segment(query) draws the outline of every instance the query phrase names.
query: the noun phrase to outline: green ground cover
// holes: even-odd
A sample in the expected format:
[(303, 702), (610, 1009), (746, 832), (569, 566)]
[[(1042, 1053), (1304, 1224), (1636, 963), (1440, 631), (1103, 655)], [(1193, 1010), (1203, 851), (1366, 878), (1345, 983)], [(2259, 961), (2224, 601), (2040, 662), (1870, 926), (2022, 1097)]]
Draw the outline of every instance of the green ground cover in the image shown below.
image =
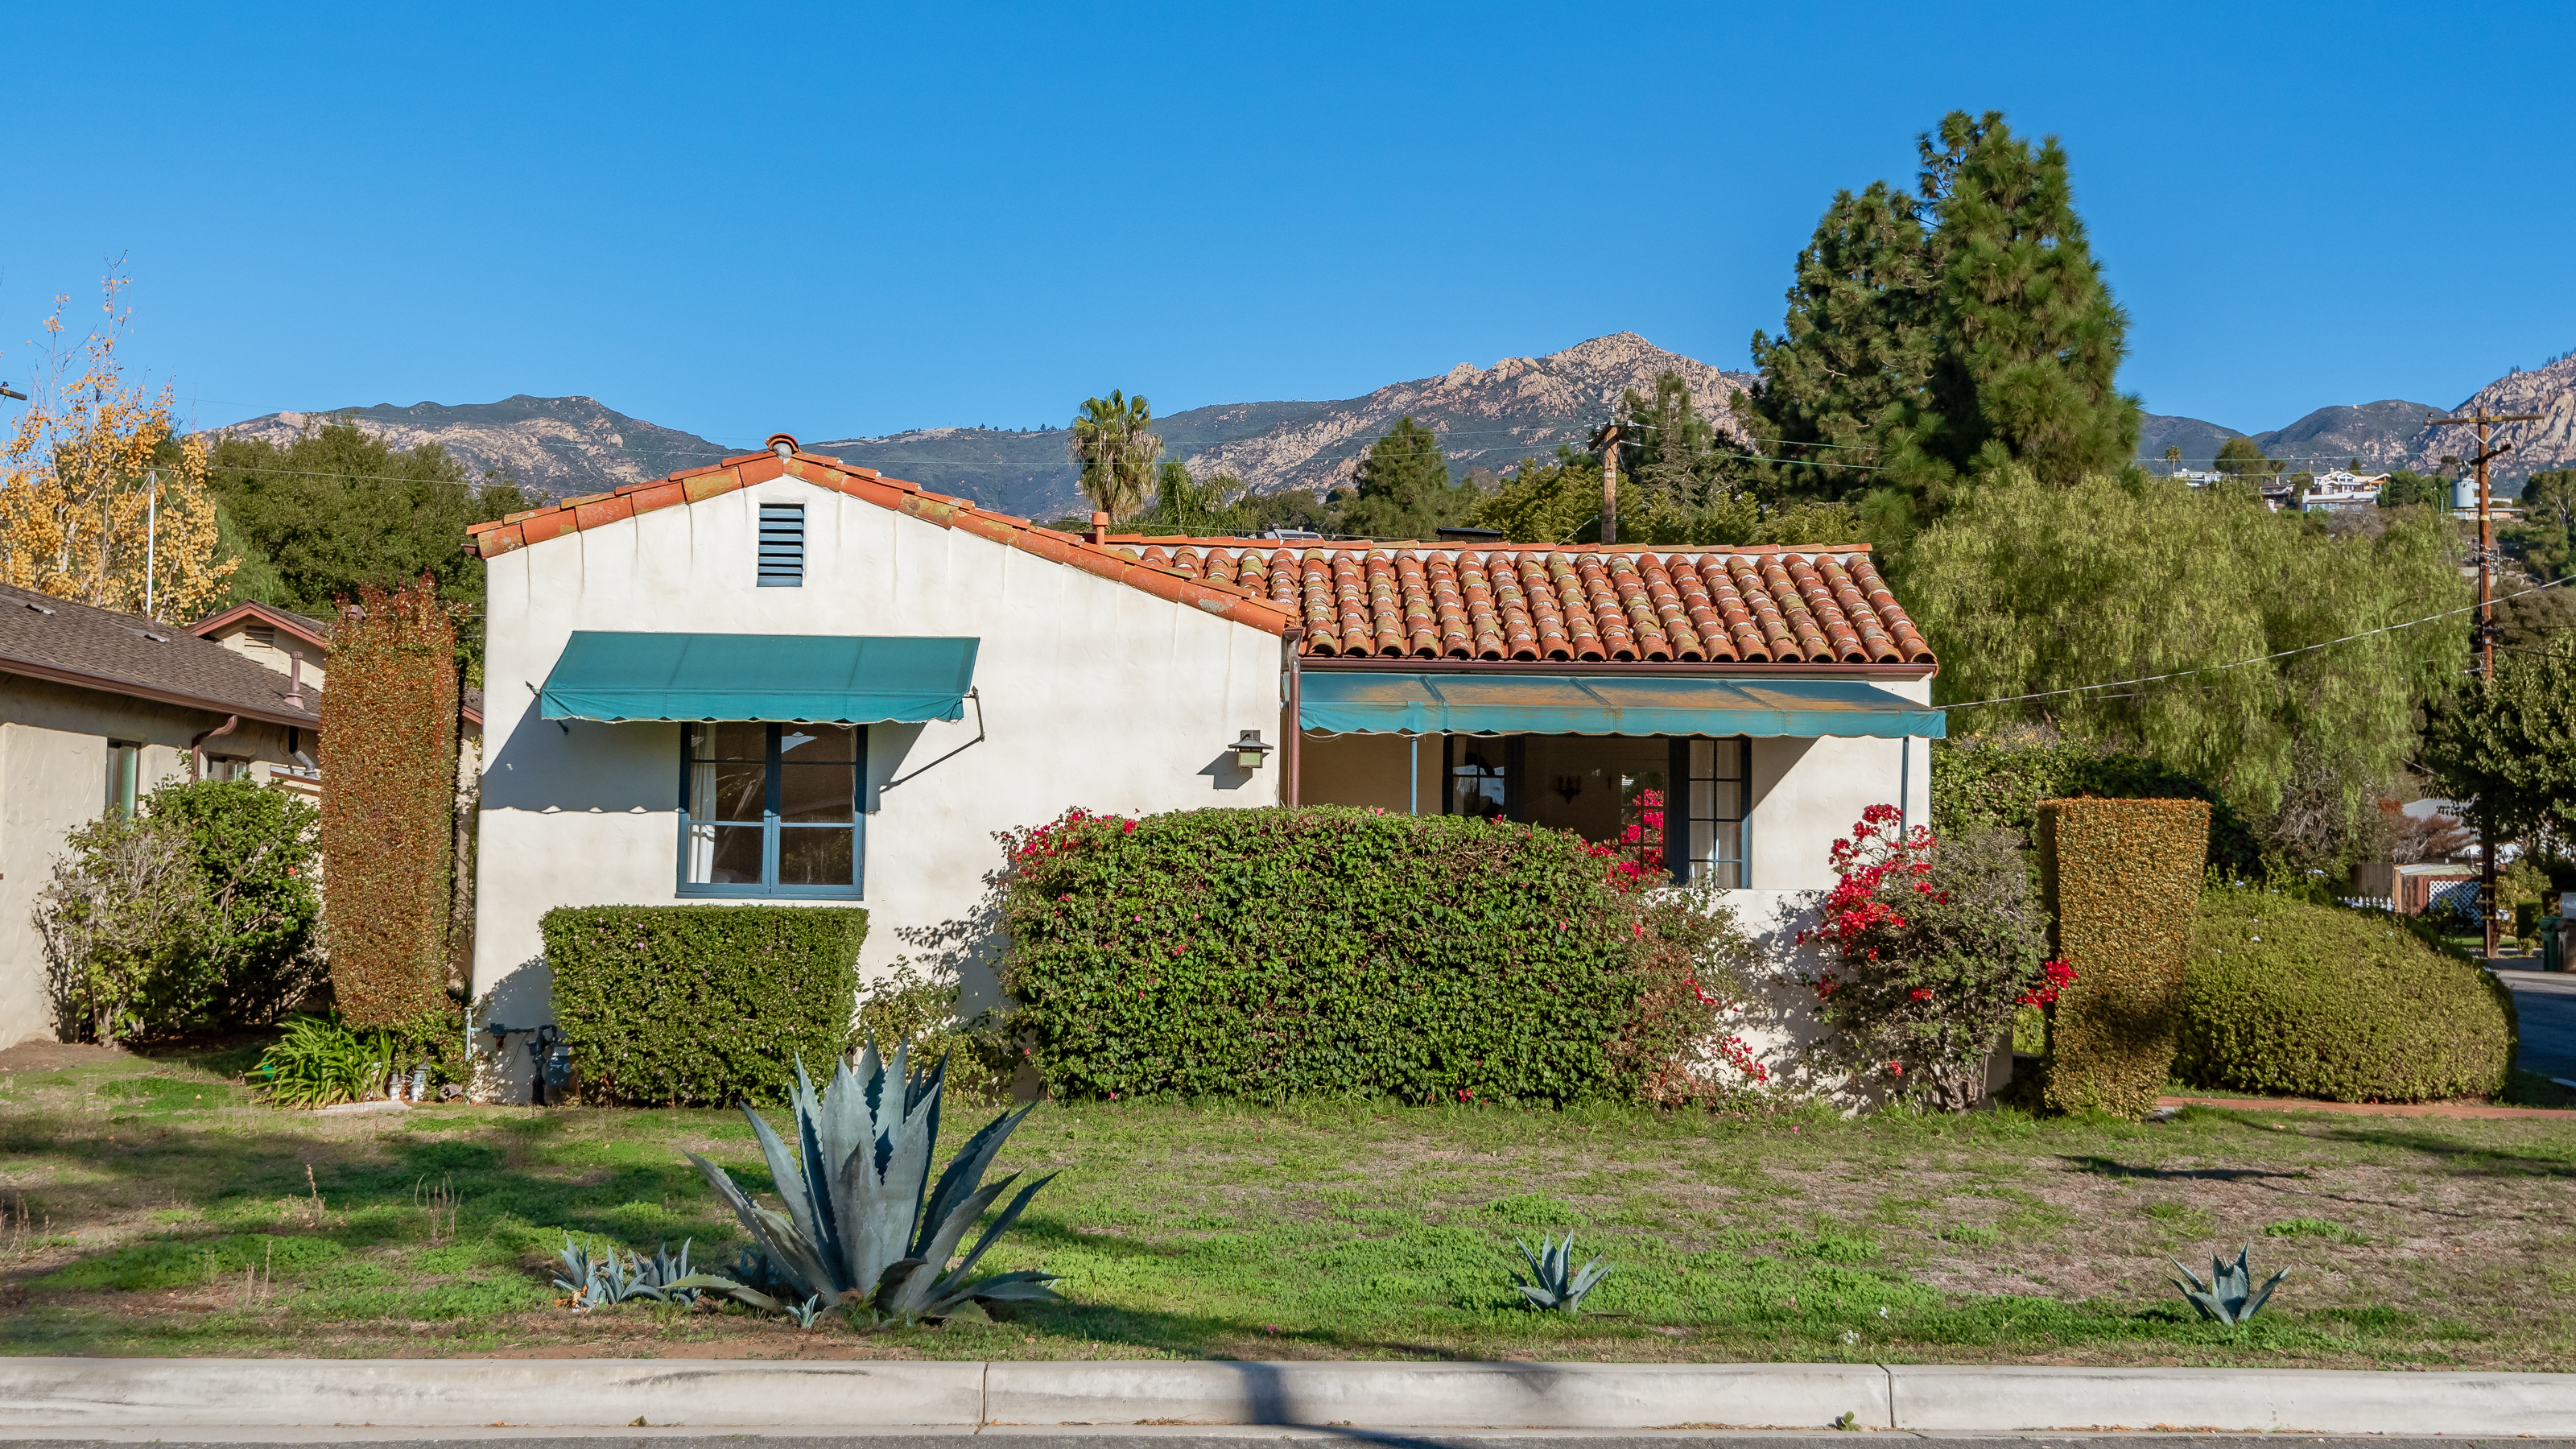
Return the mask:
[[(0, 1346), (20, 1354), (566, 1355), (1035, 1357), (1186, 1356), (2424, 1365), (2569, 1370), (2576, 1355), (2576, 1119), (2459, 1121), (2192, 1110), (2165, 1124), (2036, 1119), (2008, 1110), (1948, 1119), (1658, 1116), (1619, 1108), (1552, 1112), (1314, 1104), (1275, 1109), (1101, 1103), (1041, 1109), (1016, 1135), (999, 1169), (1063, 1170), (988, 1264), (1060, 1272), (1071, 1305), (931, 1329), (798, 1331), (774, 1319), (631, 1305), (574, 1316), (546, 1272), (565, 1229), (636, 1248), (694, 1238), (700, 1263), (730, 1259), (735, 1226), (680, 1153), (706, 1151), (756, 1188), (768, 1180), (741, 1118), (717, 1111), (456, 1108), (354, 1118), (261, 1110), (228, 1077), (240, 1060), (102, 1058), (0, 1076)], [(2259, 1267), (2295, 1268), (2271, 1311), (2242, 1333), (2196, 1324), (2164, 1279), (2169, 1256), (2195, 1264), (2251, 1238)], [(1513, 1239), (1568, 1227), (1618, 1266), (1578, 1320), (1521, 1311), (1507, 1280)], [(951, 1147), (984, 1113), (951, 1111)]]

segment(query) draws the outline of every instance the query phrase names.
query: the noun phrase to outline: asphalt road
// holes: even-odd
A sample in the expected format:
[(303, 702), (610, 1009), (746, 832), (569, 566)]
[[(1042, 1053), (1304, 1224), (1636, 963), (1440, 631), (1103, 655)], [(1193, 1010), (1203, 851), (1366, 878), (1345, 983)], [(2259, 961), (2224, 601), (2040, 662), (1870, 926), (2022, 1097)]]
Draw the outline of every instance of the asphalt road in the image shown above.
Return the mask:
[(2515, 1061), (2519, 1068), (2545, 1076), (2576, 1081), (2576, 973), (2551, 973), (2523, 970), (2498, 970), (2494, 973), (2513, 992), (2520, 1025), (2520, 1044)]
[[(116, 1437), (81, 1436), (0, 1438), (0, 1449), (123, 1449), (148, 1443), (155, 1449), (309, 1449), (321, 1445), (362, 1445), (369, 1449), (443, 1449), (461, 1442), (503, 1442), (515, 1449), (949, 1449), (962, 1437), (1000, 1449), (1245, 1449), (1246, 1444), (1292, 1442), (1300, 1449), (1651, 1449), (1821, 1449), (1825, 1444), (1861, 1442), (1863, 1435), (1818, 1431), (1436, 1431), (1417, 1434), (1387, 1430), (1267, 1427), (1106, 1429), (1070, 1426), (1059, 1429), (891, 1429), (875, 1432), (725, 1433), (696, 1429), (639, 1433), (611, 1428), (586, 1434), (531, 1430), (244, 1430), (234, 1437), (195, 1428), (182, 1437), (161, 1437), (152, 1429), (121, 1430)], [(2144, 1440), (2175, 1449), (2241, 1449), (2255, 1439), (2268, 1449), (2460, 1449), (2471, 1444), (2516, 1449), (2576, 1449), (2576, 1439), (2267, 1434), (2117, 1433), (2034, 1433), (2015, 1435), (1939, 1435), (1870, 1429), (1869, 1443), (1901, 1438), (1949, 1449), (2115, 1449)]]

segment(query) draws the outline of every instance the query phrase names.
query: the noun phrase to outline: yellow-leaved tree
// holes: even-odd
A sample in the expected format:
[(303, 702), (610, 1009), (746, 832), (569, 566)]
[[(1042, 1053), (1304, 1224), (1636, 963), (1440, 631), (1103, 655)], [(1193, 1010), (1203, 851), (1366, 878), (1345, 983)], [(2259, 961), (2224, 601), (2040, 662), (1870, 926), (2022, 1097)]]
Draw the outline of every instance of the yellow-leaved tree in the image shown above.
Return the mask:
[(0, 582), (96, 606), (164, 619), (190, 620), (223, 599), (238, 561), (220, 557), (215, 506), (207, 487), (208, 446), (200, 436), (174, 440), (172, 390), (166, 383), (156, 395), (125, 381), (115, 352), (132, 314), (118, 303), (127, 280), (120, 262), (102, 282), (104, 320), (76, 344), (66, 336), (63, 296), (46, 322), (39, 373), (30, 383), (28, 404), (0, 454)]

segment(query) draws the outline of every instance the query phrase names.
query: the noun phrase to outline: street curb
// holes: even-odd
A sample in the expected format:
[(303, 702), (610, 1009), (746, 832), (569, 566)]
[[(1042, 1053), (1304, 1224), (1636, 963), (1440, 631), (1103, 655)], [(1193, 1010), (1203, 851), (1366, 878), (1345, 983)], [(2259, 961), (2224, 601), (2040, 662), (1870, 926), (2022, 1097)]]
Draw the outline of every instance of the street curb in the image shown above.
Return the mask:
[(2138, 1430), (2398, 1435), (2563, 1436), (2576, 1421), (2576, 1375), (2235, 1369), (2123, 1369), (1775, 1364), (1256, 1362), (1025, 1362), (613, 1360), (184, 1360), (0, 1358), (0, 1423), (31, 1430), (212, 1427), (627, 1428), (1047, 1429), (1266, 1425), (1392, 1429), (1870, 1429), (1942, 1434)]

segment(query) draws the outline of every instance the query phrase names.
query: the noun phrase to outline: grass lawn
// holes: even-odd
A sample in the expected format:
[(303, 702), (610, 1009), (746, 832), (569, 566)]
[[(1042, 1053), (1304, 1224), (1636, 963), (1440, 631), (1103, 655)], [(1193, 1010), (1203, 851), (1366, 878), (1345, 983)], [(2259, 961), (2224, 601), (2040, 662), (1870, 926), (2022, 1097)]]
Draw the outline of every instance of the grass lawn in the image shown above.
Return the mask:
[[(734, 1225), (679, 1152), (707, 1151), (757, 1189), (768, 1185), (746, 1125), (731, 1112), (461, 1108), (365, 1117), (282, 1113), (249, 1106), (235, 1057), (96, 1060), (0, 1077), (0, 1349), (20, 1354), (1417, 1358), (2377, 1365), (2576, 1370), (2576, 1121), (2380, 1119), (2194, 1109), (2160, 1125), (2034, 1119), (2006, 1110), (1950, 1119), (1659, 1116), (1618, 1109), (1558, 1113), (1319, 1104), (1273, 1109), (1102, 1103), (1041, 1108), (1014, 1138), (1003, 1169), (1063, 1170), (988, 1265), (1062, 1273), (1070, 1306), (936, 1328), (804, 1331), (746, 1313), (626, 1306), (575, 1317), (547, 1282), (564, 1229), (644, 1249), (694, 1238), (698, 1262), (721, 1265), (739, 1244)], [(1569, 1226), (1617, 1265), (1579, 1320), (1524, 1312), (1508, 1286), (1513, 1238)], [(2295, 1268), (2270, 1311), (2243, 1332), (2199, 1325), (2164, 1281), (2168, 1256), (2195, 1264), (2252, 1238), (2258, 1269)], [(988, 1114), (952, 1106), (950, 1147)], [(451, 1216), (425, 1202), (444, 1186), (458, 1199)]]

